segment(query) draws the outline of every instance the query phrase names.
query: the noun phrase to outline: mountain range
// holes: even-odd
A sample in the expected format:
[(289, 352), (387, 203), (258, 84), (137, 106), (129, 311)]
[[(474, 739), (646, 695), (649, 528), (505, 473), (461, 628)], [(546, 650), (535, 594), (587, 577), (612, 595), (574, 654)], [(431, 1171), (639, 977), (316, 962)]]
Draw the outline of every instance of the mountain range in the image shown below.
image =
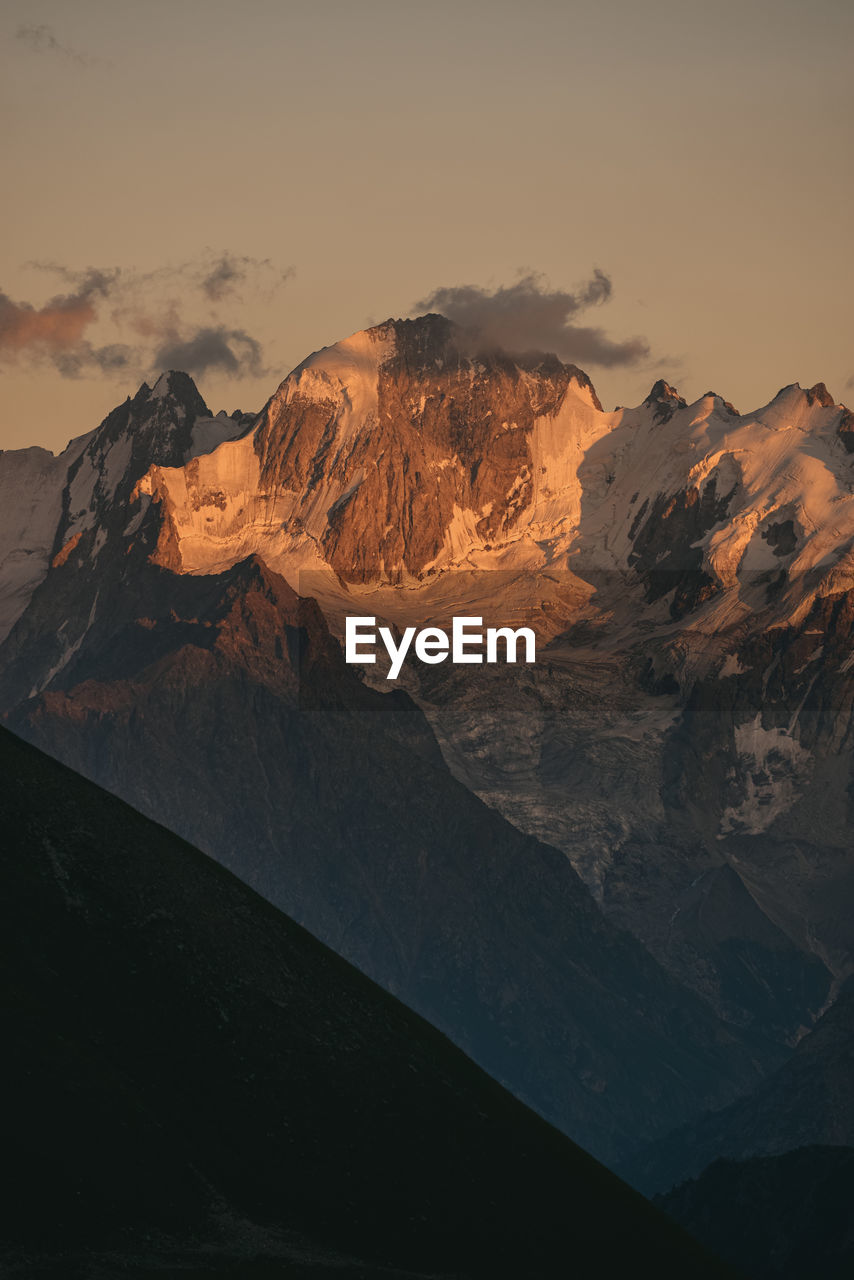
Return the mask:
[[(852, 971), (854, 874), (850, 853), (854, 480), (854, 415), (822, 386), (785, 388), (759, 410), (743, 414), (711, 391), (691, 405), (662, 380), (639, 407), (605, 412), (586, 373), (551, 356), (481, 351), (443, 316), (383, 323), (312, 355), (287, 376), (258, 415), (211, 413), (185, 373), (163, 373), (57, 457), (40, 448), (0, 453), (0, 709), (9, 728), (202, 849), (442, 1031), (515, 1094), (595, 1155), (650, 1189), (663, 1189), (722, 1154), (755, 1155), (828, 1141), (818, 1121), (781, 1122), (782, 1144), (734, 1148), (726, 1133), (749, 1132), (745, 1110), (768, 1101), (768, 1125), (788, 1113), (776, 1089), (849, 1005), (838, 995)], [(464, 615), (537, 631), (537, 663), (512, 666), (407, 665), (394, 683), (383, 668), (346, 666), (339, 643), (346, 615), (371, 615), (399, 631)]]

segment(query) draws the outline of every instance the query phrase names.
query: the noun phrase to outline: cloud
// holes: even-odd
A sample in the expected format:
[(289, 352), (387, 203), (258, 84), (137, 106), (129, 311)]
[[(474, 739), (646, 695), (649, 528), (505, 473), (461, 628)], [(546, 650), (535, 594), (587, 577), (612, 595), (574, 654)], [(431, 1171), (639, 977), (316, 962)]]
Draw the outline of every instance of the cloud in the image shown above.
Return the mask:
[(93, 344), (85, 335), (87, 329), (97, 321), (96, 292), (83, 291), (55, 297), (39, 308), (25, 302), (16, 302), (0, 289), (0, 359), (15, 361), (27, 357), (50, 362), (63, 377), (76, 378), (88, 370), (115, 373), (140, 366), (139, 353), (135, 348), (121, 343), (111, 343), (101, 346)]
[(15, 38), (35, 53), (44, 53), (56, 55), (82, 66), (95, 65), (97, 60), (58, 40), (52, 27), (46, 24), (23, 24), (17, 29)]
[(153, 363), (157, 369), (178, 369), (194, 375), (216, 372), (238, 377), (249, 375), (257, 376), (265, 372), (260, 343), (245, 331), (218, 326), (199, 328), (188, 337), (180, 337), (176, 334), (170, 335), (154, 354)]
[(242, 293), (270, 297), (286, 282), (295, 276), (295, 267), (278, 267), (272, 260), (206, 249), (198, 257), (146, 271), (131, 269), (104, 273), (93, 267), (78, 272), (52, 260), (28, 262), (28, 266), (57, 276), (74, 286), (85, 278), (107, 274), (126, 296), (153, 291), (161, 292), (180, 283), (182, 293), (189, 291), (198, 294), (207, 304), (240, 298)]
[(28, 266), (59, 279), (65, 290), (41, 305), (15, 300), (0, 290), (0, 360), (7, 362), (49, 362), (63, 377), (74, 378), (90, 373), (119, 376), (135, 373), (145, 377), (166, 367), (179, 368), (193, 374), (214, 373), (237, 378), (266, 373), (261, 343), (231, 313), (225, 320), (219, 313), (219, 303), (228, 303), (231, 312), (246, 297), (268, 299), (295, 272), (277, 267), (271, 260), (208, 250), (197, 258), (153, 270), (88, 267), (80, 271), (52, 261), (30, 262)]
[(5, 293), (0, 291), (0, 351), (20, 351), (33, 346), (43, 346), (47, 349), (61, 350), (72, 346), (80, 341), (86, 328), (96, 318), (96, 309), (91, 301), (71, 298), (56, 298), (39, 309), (26, 302), (17, 303)]
[(51, 361), (61, 376), (68, 378), (76, 378), (91, 372), (98, 372), (109, 375), (140, 372), (145, 362), (140, 348), (121, 343), (111, 343), (98, 347), (87, 341), (83, 341), (69, 350), (58, 350), (51, 353)]
[(412, 313), (439, 312), (457, 324), (468, 337), (468, 341), (478, 350), (500, 349), (509, 353), (553, 352), (563, 359), (583, 365), (609, 367), (629, 366), (649, 361), (650, 345), (642, 336), (615, 342), (600, 327), (576, 324), (576, 319), (591, 308), (605, 304), (612, 296), (612, 282), (605, 272), (595, 269), (590, 279), (573, 291), (551, 289), (538, 273), (522, 274), (516, 283), (490, 290), (473, 285), (441, 287), (415, 305)]
[(239, 294), (240, 288), (248, 283), (257, 285), (259, 276), (271, 276), (273, 289), (295, 275), (294, 268), (277, 269), (270, 259), (258, 259), (248, 256), (239, 256), (225, 252), (215, 257), (202, 271), (199, 278), (200, 287), (209, 300), (216, 302)]
[(81, 269), (72, 269), (53, 261), (29, 262), (27, 265), (41, 271), (58, 277), (79, 294), (89, 296), (105, 296), (116, 289), (120, 282), (123, 274), (120, 268), (107, 268), (89, 267)]
[(79, 273), (65, 273), (65, 277), (74, 287), (70, 292), (57, 295), (38, 308), (27, 302), (17, 302), (0, 289), (0, 356), (12, 358), (30, 351), (51, 359), (60, 372), (75, 365), (78, 371), (87, 363), (100, 364), (99, 352), (85, 338), (86, 330), (97, 320), (98, 302), (109, 294), (118, 277), (119, 272), (92, 269)]

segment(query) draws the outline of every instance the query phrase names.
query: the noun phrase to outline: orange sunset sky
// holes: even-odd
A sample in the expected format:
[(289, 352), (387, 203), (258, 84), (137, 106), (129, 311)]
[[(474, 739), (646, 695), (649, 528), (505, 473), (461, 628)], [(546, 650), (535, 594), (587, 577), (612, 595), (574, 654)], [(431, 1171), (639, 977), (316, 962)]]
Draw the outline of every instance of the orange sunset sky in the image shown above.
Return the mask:
[(4, 0), (0, 5), (0, 93), (5, 200), (0, 283), (0, 447), (64, 446), (165, 364), (192, 372), (212, 409), (258, 409), (284, 375), (308, 353), (371, 323), (430, 307), (462, 316), (502, 317), (509, 345), (547, 347), (587, 368), (606, 407), (638, 402), (661, 375), (692, 399), (713, 388), (744, 410), (763, 404), (785, 383), (825, 381), (837, 399), (854, 401), (852, 208), (854, 204), (854, 6), (847, 0), (517, 2), (228, 0)]

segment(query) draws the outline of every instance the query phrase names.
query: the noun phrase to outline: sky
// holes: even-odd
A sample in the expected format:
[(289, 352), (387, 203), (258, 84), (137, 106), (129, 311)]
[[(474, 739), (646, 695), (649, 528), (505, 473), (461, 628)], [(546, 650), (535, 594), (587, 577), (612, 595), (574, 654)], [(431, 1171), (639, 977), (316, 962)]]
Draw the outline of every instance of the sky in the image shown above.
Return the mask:
[(0, 145), (6, 197), (0, 256), (0, 447), (63, 447), (164, 367), (187, 367), (212, 409), (258, 409), (289, 370), (312, 351), (389, 317), (440, 309), (509, 349), (547, 348), (585, 367), (606, 407), (639, 403), (660, 376), (692, 400), (713, 389), (744, 411), (764, 405), (785, 383), (825, 381), (836, 399), (854, 402), (852, 211), (854, 207), (854, 5), (848, 0), (514, 0), (240, 0), (0, 0)]

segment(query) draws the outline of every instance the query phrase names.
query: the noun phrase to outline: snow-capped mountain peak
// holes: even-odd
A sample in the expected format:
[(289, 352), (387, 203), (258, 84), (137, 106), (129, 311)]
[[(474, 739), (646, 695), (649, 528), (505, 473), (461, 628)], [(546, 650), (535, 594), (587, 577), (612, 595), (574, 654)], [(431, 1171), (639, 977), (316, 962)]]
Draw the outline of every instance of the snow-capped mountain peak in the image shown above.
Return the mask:
[(649, 604), (668, 603), (675, 617), (701, 609), (712, 619), (716, 600), (734, 591), (748, 613), (763, 608), (770, 583), (785, 617), (803, 607), (808, 596), (845, 578), (854, 559), (854, 480), (848, 455), (854, 438), (854, 418), (823, 387), (785, 386), (764, 408), (742, 415), (712, 391), (691, 404), (661, 378), (639, 407), (605, 413), (586, 374), (552, 356), (478, 352), (469, 337), (440, 315), (411, 320), (388, 320), (314, 353), (284, 379), (259, 416), (211, 414), (188, 375), (169, 370), (118, 408), (57, 467), (45, 509), (24, 519), (42, 523), (41, 551), (22, 576), (10, 563), (7, 576), (15, 611), (51, 560), (98, 556), (109, 537), (133, 538), (154, 499), (160, 533), (149, 553), (183, 572), (215, 572), (257, 553), (298, 588), (300, 571), (321, 569), (352, 585), (401, 584), (423, 590), (449, 569), (564, 570), (629, 575)]

